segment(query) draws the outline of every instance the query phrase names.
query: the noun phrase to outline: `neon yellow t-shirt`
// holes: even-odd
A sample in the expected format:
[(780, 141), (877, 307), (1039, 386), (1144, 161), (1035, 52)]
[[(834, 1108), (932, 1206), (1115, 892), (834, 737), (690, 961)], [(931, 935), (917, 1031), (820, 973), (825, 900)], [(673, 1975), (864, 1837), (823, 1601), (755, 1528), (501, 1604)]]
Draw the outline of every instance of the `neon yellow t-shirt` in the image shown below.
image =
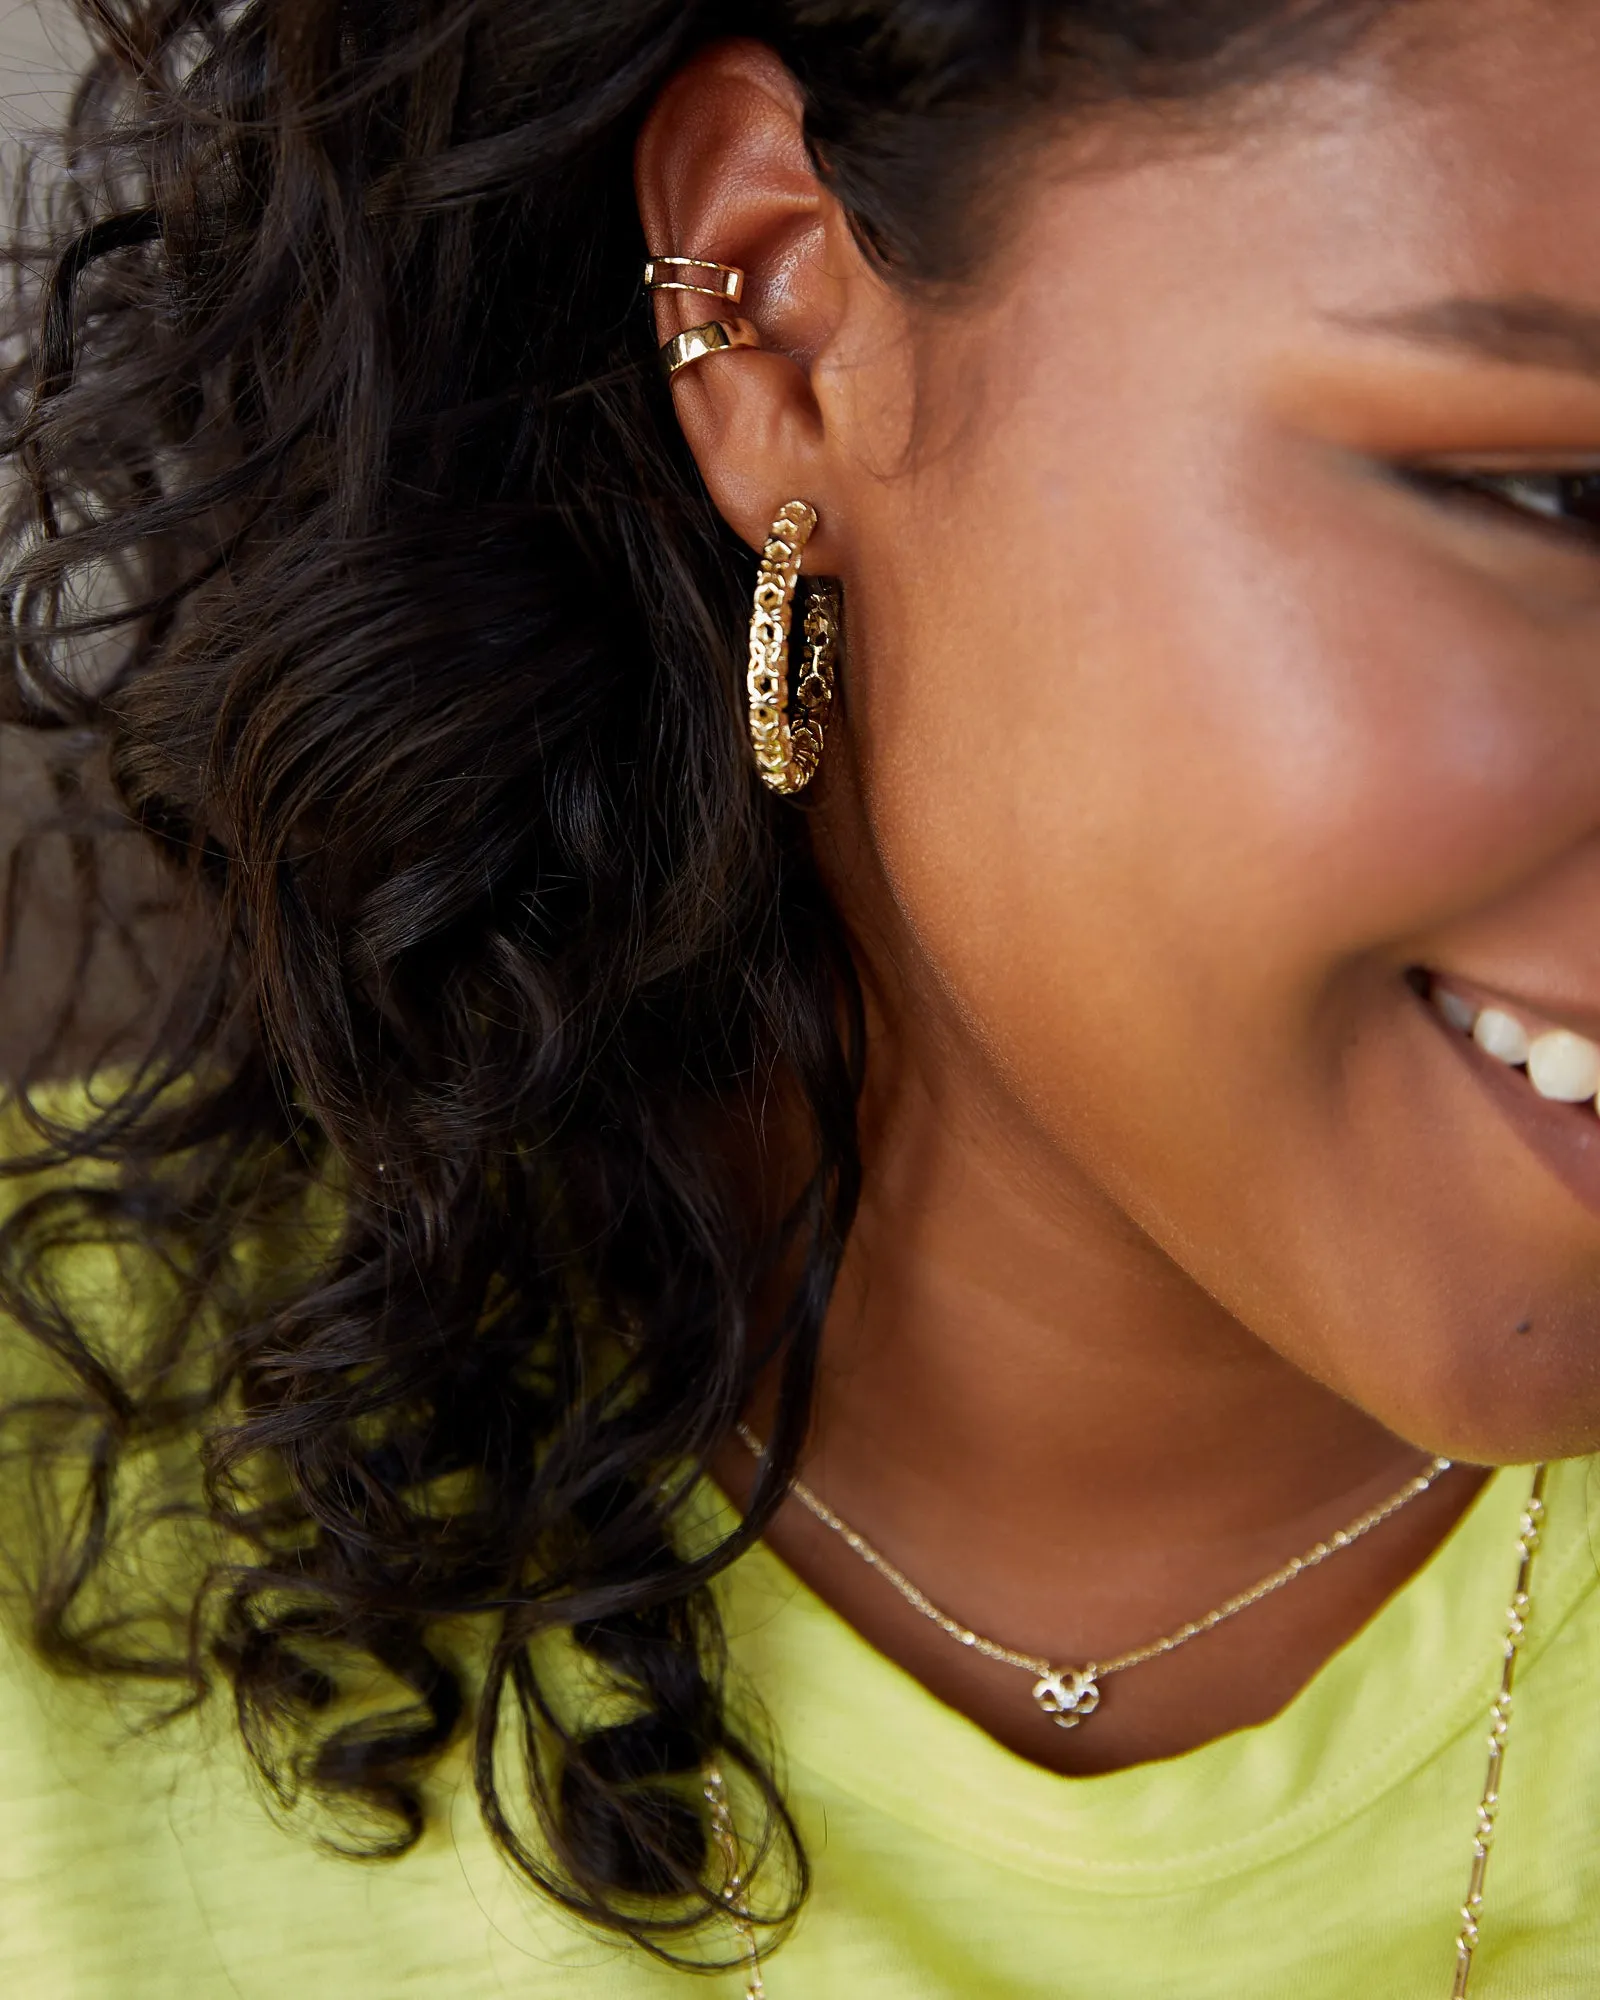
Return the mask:
[[(874, 1651), (762, 1548), (723, 1584), (735, 1671), (757, 1687), (780, 1741), (788, 1792), (815, 1865), (815, 1891), (791, 1939), (763, 1968), (770, 2000), (1439, 2000), (1448, 1995), (1504, 1614), (1527, 1474), (1498, 1474), (1431, 1560), (1277, 1718), (1184, 1756), (1105, 1777), (1062, 1779), (1015, 1758)], [(578, 1930), (511, 1877), (488, 1844), (458, 1765), (437, 1825), (398, 1863), (333, 1859), (270, 1821), (247, 1780), (223, 1704), (147, 1738), (118, 1736), (101, 1692), (56, 1682), (14, 1648), (0, 1657), (0, 1993), (33, 2000), (655, 2000), (744, 1993), (739, 1975), (696, 1979)], [(1592, 2000), (1600, 1991), (1600, 1499), (1593, 1460), (1552, 1469), (1549, 1522), (1508, 1761), (1474, 2000)]]

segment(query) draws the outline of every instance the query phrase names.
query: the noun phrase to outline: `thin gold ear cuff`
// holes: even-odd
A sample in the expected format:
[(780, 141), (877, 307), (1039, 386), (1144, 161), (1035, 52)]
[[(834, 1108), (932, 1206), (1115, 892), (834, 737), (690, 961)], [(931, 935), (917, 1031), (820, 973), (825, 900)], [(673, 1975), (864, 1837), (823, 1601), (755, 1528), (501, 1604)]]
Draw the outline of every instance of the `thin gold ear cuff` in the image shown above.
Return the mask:
[(652, 258), (644, 264), (643, 281), (647, 290), (691, 292), (719, 298), (735, 304), (741, 301), (746, 275), (743, 270), (711, 260), (673, 255)]
[(683, 369), (708, 356), (740, 348), (759, 348), (762, 344), (759, 332), (752, 322), (742, 318), (709, 322), (691, 327), (669, 339), (660, 349), (661, 364), (669, 380)]

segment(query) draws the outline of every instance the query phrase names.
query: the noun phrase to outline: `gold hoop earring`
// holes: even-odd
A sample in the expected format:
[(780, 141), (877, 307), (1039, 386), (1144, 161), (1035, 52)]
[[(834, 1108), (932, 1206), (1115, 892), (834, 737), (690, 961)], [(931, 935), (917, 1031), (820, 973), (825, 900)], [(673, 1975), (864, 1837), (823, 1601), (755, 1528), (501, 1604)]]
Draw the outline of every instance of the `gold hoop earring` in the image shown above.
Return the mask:
[(708, 356), (740, 348), (758, 348), (762, 345), (758, 329), (749, 320), (738, 318), (725, 321), (712, 321), (689, 328), (668, 340), (660, 349), (661, 364), (669, 380), (683, 369)]
[(643, 281), (646, 290), (687, 292), (720, 298), (736, 305), (741, 300), (746, 274), (742, 269), (705, 259), (674, 255), (651, 258), (644, 264)]
[(817, 524), (816, 510), (804, 500), (792, 500), (778, 511), (761, 556), (750, 624), (747, 680), (749, 731), (758, 772), (769, 789), (784, 796), (800, 792), (814, 776), (822, 755), (826, 726), (833, 702), (842, 599), (832, 579), (814, 580), (809, 587), (803, 629), (805, 649), (795, 692), (796, 713), (791, 720), (788, 701), (790, 629), (802, 553)]

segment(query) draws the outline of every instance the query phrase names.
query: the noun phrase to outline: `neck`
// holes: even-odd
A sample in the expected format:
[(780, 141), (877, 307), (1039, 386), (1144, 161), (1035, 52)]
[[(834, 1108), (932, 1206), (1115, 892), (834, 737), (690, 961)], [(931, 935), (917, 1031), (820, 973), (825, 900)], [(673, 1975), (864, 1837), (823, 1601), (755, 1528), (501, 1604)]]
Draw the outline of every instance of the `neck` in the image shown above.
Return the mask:
[[(1118, 1207), (1089, 1171), (1030, 1126), (979, 1065), (936, 1065), (902, 1043), (866, 1117), (867, 1190), (826, 1332), (816, 1419), (804, 1472), (810, 1484), (946, 1609), (1000, 1643), (1066, 1663), (1109, 1657), (1201, 1614), (1372, 1505), (1423, 1467), (1425, 1456), (1283, 1360), (1200, 1290)], [(1105, 1769), (1171, 1752), (1274, 1712), (1436, 1544), (1475, 1490), (1471, 1475), (1454, 1475), (1370, 1540), (1180, 1654), (1130, 1674), (1091, 1725), (1069, 1734), (1042, 1722), (1020, 1677), (967, 1655), (909, 1609), (826, 1530), (789, 1508), (773, 1533), (780, 1551), (870, 1638), (1021, 1753), (1066, 1769)], [(728, 1465), (737, 1491), (747, 1473)]]
[(1083, 1507), (1116, 1493), (1117, 1540), (1170, 1539), (1174, 1518), (1244, 1528), (1313, 1511), (1415, 1467), (1421, 1455), (1273, 1352), (1200, 1289), (1119, 1209), (1085, 1169), (957, 1070), (930, 1083), (925, 1065), (904, 1062), (888, 1097), (870, 1111), (865, 1199), (828, 1328), (816, 1437), (818, 1461), (876, 1462), (882, 1479), (923, 1486), (927, 1505), (976, 1511), (995, 1526), (1027, 1521), (1029, 1543), (1048, 1547), (1052, 1565), (1081, 1551)]

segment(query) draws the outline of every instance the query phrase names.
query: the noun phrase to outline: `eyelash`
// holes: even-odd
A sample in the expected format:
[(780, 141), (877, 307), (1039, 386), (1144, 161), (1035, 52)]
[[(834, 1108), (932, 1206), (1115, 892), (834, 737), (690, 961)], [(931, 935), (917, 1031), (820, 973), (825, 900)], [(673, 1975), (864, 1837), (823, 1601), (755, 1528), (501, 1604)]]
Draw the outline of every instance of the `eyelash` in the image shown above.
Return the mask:
[(1600, 545), (1600, 470), (1568, 471), (1452, 472), (1435, 467), (1422, 469), (1414, 476), (1434, 497), (1490, 507), (1516, 516), (1526, 525)]

